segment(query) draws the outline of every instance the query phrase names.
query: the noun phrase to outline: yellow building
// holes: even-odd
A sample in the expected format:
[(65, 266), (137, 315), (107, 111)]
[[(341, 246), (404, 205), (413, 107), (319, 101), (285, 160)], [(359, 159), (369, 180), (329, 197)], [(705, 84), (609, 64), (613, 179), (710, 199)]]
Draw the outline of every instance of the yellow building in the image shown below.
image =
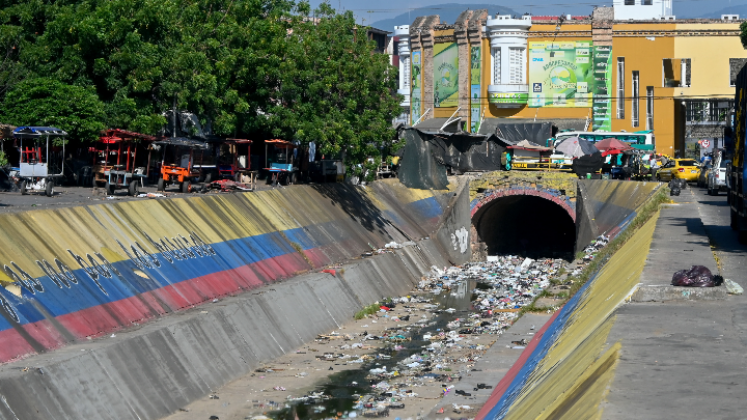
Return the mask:
[(412, 81), (410, 103), (411, 121), (431, 129), (460, 124), (465, 131), (494, 134), (502, 123), (551, 121), (557, 129), (615, 132), (653, 130), (657, 151), (671, 155), (692, 154), (698, 139), (710, 139), (712, 144), (722, 137), (728, 111), (733, 105), (733, 79), (746, 61), (747, 54), (739, 39), (739, 20), (675, 20), (669, 18), (641, 21), (614, 21), (612, 8), (600, 7), (587, 17), (488, 16), (485, 10), (464, 11), (455, 24), (441, 23), (438, 16), (418, 17), (410, 27), (398, 27), (412, 51)]

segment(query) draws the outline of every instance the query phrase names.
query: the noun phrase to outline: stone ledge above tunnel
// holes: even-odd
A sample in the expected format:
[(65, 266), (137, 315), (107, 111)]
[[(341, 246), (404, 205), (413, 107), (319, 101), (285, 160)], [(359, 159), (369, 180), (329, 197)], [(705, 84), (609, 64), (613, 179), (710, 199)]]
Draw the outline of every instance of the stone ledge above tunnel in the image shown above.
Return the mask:
[(507, 254), (531, 257), (558, 257), (572, 259), (574, 254), (576, 238), (575, 211), (563, 201), (537, 190), (526, 190), (527, 194), (508, 194), (504, 191), (492, 195), (478, 206), (473, 207), (472, 220), (476, 241), (484, 243), (488, 255)]
[[(487, 256), (501, 253), (528, 254), (545, 257), (555, 255), (564, 258), (573, 258), (576, 235), (576, 208), (577, 176), (566, 173), (532, 172), (512, 172), (487, 173), (473, 180), (470, 185), (471, 195), (470, 209), (472, 220), (472, 245), (473, 259), (483, 259)], [(503, 206), (520, 206), (511, 211)], [(497, 225), (497, 229), (490, 229), (489, 224)], [(537, 232), (539, 226), (541, 231)]]

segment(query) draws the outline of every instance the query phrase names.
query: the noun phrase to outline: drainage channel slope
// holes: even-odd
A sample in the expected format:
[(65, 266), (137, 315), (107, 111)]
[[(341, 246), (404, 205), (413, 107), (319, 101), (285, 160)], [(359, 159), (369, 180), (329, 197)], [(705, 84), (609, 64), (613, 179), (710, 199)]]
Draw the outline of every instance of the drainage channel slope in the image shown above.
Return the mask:
[[(385, 181), (364, 189), (343, 185), (298, 186), (253, 194), (210, 195), (184, 199), (147, 200), (13, 214), (0, 216), (0, 238), (11, 246), (0, 248), (0, 339), (0, 418), (111, 419), (158, 419), (256, 367), (262, 361), (277, 357), (352, 316), (359, 308), (384, 296), (405, 293), (429, 267), (465, 262), (469, 255), (451, 241), (452, 234), (437, 229), (455, 228), (456, 207), (469, 208), (466, 195), (461, 205), (456, 184), (444, 191), (410, 190), (395, 181)], [(334, 266), (393, 241), (402, 242), (414, 240), (418, 245), (379, 258), (363, 260), (348, 266), (344, 279), (326, 273), (305, 274)]]
[(568, 419), (599, 418), (599, 406), (614, 375), (614, 369), (620, 356), (620, 344), (607, 345), (606, 341), (615, 319), (614, 313), (616, 308), (630, 298), (637, 285), (646, 260), (658, 213), (627, 239), (625, 243), (553, 317), (533, 339), (516, 364), (502, 380), (476, 418), (480, 420), (487, 419)]

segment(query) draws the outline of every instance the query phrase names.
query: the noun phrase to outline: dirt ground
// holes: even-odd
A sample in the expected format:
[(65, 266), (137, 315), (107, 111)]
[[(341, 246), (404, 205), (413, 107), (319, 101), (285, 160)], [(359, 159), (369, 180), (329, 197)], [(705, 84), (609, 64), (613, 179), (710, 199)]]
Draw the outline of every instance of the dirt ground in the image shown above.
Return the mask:
[[(54, 209), (112, 202), (171, 198), (188, 197), (206, 195), (197, 191), (187, 194), (180, 193), (176, 187), (170, 187), (163, 193), (164, 197), (154, 198), (146, 198), (130, 197), (125, 189), (118, 189), (113, 196), (107, 197), (104, 188), (97, 188), (70, 186), (55, 186), (53, 197), (48, 197), (42, 192), (31, 192), (27, 195), (23, 195), (19, 192), (0, 192), (0, 213), (13, 213), (41, 209)], [(158, 193), (155, 185), (140, 188), (140, 193)], [(266, 184), (264, 180), (257, 183), (256, 191), (272, 189), (271, 185)], [(223, 192), (211, 191), (206, 194), (232, 194), (232, 192)], [(286, 186), (279, 186), (276, 188), (289, 188)]]

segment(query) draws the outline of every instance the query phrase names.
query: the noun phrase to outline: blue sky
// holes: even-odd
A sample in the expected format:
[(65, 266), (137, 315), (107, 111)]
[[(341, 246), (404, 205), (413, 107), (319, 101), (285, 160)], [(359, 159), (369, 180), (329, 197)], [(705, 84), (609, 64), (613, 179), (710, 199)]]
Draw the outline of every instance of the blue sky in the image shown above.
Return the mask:
[[(591, 0), (521, 0), (503, 1), (467, 0), (438, 0), (432, 1), (418, 0), (330, 0), (331, 5), (336, 9), (340, 8), (352, 10), (360, 22), (367, 24), (390, 18), (406, 13), (411, 9), (445, 3), (458, 3), (462, 4), (479, 3), (489, 3), (508, 7), (520, 13), (529, 12), (535, 15), (550, 15), (569, 14), (587, 15), (591, 13), (594, 5), (611, 6), (613, 0), (603, 0), (599, 1)], [(673, 0), (674, 14), (680, 17), (700, 17), (717, 12), (730, 7), (747, 5), (747, 0)], [(311, 0), (312, 7), (318, 5), (322, 0)]]

